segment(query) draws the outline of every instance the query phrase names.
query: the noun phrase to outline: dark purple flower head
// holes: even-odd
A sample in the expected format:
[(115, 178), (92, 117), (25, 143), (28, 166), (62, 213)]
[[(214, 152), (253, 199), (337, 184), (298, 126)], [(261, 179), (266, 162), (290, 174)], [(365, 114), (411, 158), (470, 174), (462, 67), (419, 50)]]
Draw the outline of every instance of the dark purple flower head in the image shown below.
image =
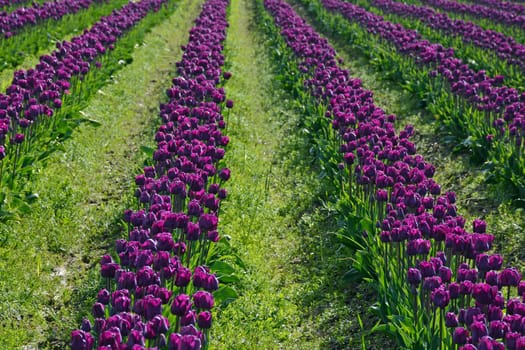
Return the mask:
[(218, 219), (216, 215), (212, 214), (203, 214), (199, 219), (198, 225), (201, 230), (204, 231), (216, 230), (217, 229)]
[(440, 277), (438, 276), (431, 276), (433, 277), (428, 277), (424, 278), (423, 285), (423, 289), (425, 290), (432, 291), (438, 288), (442, 285), (442, 281)]
[(505, 342), (508, 350), (516, 350), (516, 347), (518, 339), (522, 336), (521, 335), (520, 333), (512, 332), (507, 332), (505, 336)]
[(491, 286), (485, 283), (476, 283), (473, 287), (472, 291), (472, 295), (479, 304), (483, 305), (487, 305), (491, 304), (494, 300), (498, 291), (497, 286)]
[(195, 311), (191, 310), (181, 317), (180, 322), (181, 326), (183, 326), (194, 325), (196, 322), (196, 316)]
[(19, 144), (23, 143), (25, 139), (25, 135), (23, 134), (17, 133), (12, 140), (12, 143), (15, 144)]
[(521, 274), (514, 268), (507, 268), (498, 274), (498, 285), (501, 286), (518, 286), (519, 282), (521, 278)]
[(107, 345), (110, 349), (119, 349), (122, 344), (122, 336), (120, 331), (118, 327), (113, 327), (109, 329), (104, 331), (100, 334), (99, 341), (99, 346)]
[(445, 325), (450, 328), (457, 327), (459, 324), (457, 315), (453, 312), (447, 312), (445, 316)]
[(231, 174), (229, 169), (228, 168), (224, 168), (219, 171), (219, 178), (224, 181), (227, 181), (230, 177)]
[(487, 335), (488, 335), (488, 330), (486, 325), (482, 322), (474, 321), (470, 326), (470, 328), (472, 336), (472, 341), (477, 344), (479, 340), (483, 337)]
[(99, 291), (97, 297), (97, 301), (105, 305), (109, 304), (110, 300), (110, 293), (108, 290), (104, 289), (103, 289)]
[(448, 287), (451, 299), (456, 299), (459, 297), (460, 293), (460, 284), (456, 282), (451, 282), (453, 283), (449, 283)]
[(489, 259), (488, 264), (490, 269), (493, 270), (500, 270), (503, 264), (503, 260), (502, 256), (498, 254), (494, 254), (494, 255), (489, 256)]
[(213, 307), (214, 303), (214, 299), (212, 294), (206, 291), (198, 291), (193, 295), (194, 305), (195, 307), (199, 309), (210, 309)]
[(421, 261), (418, 266), (420, 271), (423, 278), (434, 276), (436, 275), (435, 265), (428, 261)]
[(491, 321), (489, 325), (489, 336), (495, 339), (499, 339), (504, 338), (506, 333), (510, 331), (510, 329), (509, 325), (505, 322), (497, 320), (493, 321)]
[(467, 341), (469, 334), (467, 330), (465, 328), (461, 327), (458, 327), (454, 330), (453, 335), (453, 342), (458, 345), (463, 345), (467, 343)]
[(200, 312), (197, 318), (197, 322), (198, 326), (202, 329), (207, 329), (211, 327), (212, 321), (212, 316), (210, 312), (208, 311), (204, 311)]
[(200, 350), (201, 348), (201, 340), (199, 337), (192, 335), (184, 335), (181, 340), (179, 349), (182, 350)]
[(100, 269), (101, 275), (102, 277), (107, 278), (113, 278), (115, 277), (115, 273), (120, 267), (120, 265), (116, 263), (107, 263), (101, 265), (101, 271)]
[(94, 339), (90, 333), (82, 330), (76, 330), (71, 333), (71, 341), (70, 345), (72, 350), (91, 350), (93, 347), (94, 343)]
[(503, 316), (503, 313), (502, 308), (496, 305), (489, 305), (488, 307), (487, 316), (489, 321), (497, 321), (502, 320)]
[(185, 315), (191, 308), (191, 300), (189, 296), (185, 294), (178, 294), (174, 299), (171, 305), (171, 313), (173, 314), (181, 317)]
[(485, 276), (485, 280), (487, 284), (494, 286), (497, 286), (498, 284), (498, 273), (495, 271), (488, 271)]
[(188, 285), (192, 277), (191, 270), (181, 266), (176, 272), (175, 285), (179, 287), (184, 287)]
[(448, 304), (450, 301), (450, 295), (448, 291), (449, 290), (446, 290), (444, 286), (434, 289), (431, 293), (431, 299), (435, 306), (441, 308), (445, 308)]
[(487, 225), (485, 221), (480, 219), (475, 219), (473, 222), (473, 232), (478, 233), (485, 233)]
[(163, 314), (162, 313), (162, 299), (151, 296), (147, 296), (143, 299), (144, 307), (144, 315), (146, 320), (150, 320), (154, 318), (155, 316)]
[(451, 280), (452, 275), (452, 271), (448, 267), (444, 266), (441, 266), (438, 271), (438, 274), (441, 278), (444, 284), (445, 283), (449, 283)]
[(409, 283), (415, 286), (419, 284), (421, 281), (422, 280), (422, 276), (420, 270), (416, 268), (409, 268), (407, 278)]

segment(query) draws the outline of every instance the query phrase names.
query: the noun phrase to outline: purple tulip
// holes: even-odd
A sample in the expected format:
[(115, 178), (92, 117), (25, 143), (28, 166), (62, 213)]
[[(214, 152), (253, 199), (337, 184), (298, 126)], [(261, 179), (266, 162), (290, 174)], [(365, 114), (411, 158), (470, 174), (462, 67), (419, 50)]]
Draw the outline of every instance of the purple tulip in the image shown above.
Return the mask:
[(467, 343), (467, 339), (469, 335), (468, 331), (465, 328), (461, 327), (456, 327), (453, 333), (453, 341), (454, 343), (459, 345), (463, 345)]
[(508, 332), (505, 336), (505, 342), (508, 350), (516, 350), (516, 347), (518, 339), (522, 336), (521, 335), (520, 333), (512, 332)]
[(180, 267), (176, 272), (175, 285), (179, 287), (184, 287), (188, 285), (191, 279), (191, 271), (188, 269), (184, 267)]
[(94, 340), (91, 334), (88, 332), (81, 330), (76, 330), (71, 333), (71, 341), (70, 345), (72, 350), (90, 350), (92, 349), (94, 344)]
[(472, 295), (479, 304), (483, 305), (487, 305), (491, 304), (496, 296), (498, 289), (496, 286), (491, 286), (485, 283), (476, 283), (473, 287), (472, 291)]
[(183, 326), (194, 325), (196, 322), (196, 315), (194, 311), (190, 310), (185, 315), (181, 317), (180, 322), (181, 326)]
[(458, 327), (459, 324), (458, 319), (458, 318), (454, 312), (447, 312), (445, 316), (445, 323), (446, 327), (453, 328)]
[(514, 268), (507, 268), (502, 271), (498, 276), (498, 285), (501, 286), (518, 286), (519, 282), (521, 278), (521, 274)]
[(195, 307), (199, 309), (208, 309), (208, 310), (212, 308), (214, 304), (214, 300), (212, 294), (206, 291), (198, 291), (194, 294), (193, 295), (193, 299)]
[(483, 337), (489, 334), (486, 326), (485, 323), (476, 321), (470, 325), (470, 328), (472, 336), (472, 341), (477, 344), (479, 340)]
[(510, 331), (510, 328), (508, 324), (502, 321), (491, 321), (489, 325), (489, 334), (491, 338), (497, 339), (504, 338), (506, 333)]
[(181, 317), (185, 315), (191, 308), (191, 300), (189, 296), (185, 294), (178, 294), (174, 299), (171, 305), (171, 313), (173, 314)]
[(207, 329), (211, 327), (212, 321), (212, 316), (210, 312), (208, 311), (202, 311), (204, 312), (200, 312), (197, 318), (197, 322), (198, 326), (202, 329)]
[(431, 293), (431, 299), (435, 306), (440, 308), (444, 308), (449, 304), (450, 300), (450, 295), (448, 291), (443, 286), (433, 290)]

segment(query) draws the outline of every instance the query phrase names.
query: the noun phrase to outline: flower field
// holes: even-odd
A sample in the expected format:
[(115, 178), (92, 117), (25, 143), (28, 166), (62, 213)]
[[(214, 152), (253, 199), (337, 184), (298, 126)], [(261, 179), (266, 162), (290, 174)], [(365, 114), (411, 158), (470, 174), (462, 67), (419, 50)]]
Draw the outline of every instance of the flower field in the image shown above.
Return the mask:
[(418, 0), (137, 0), (4, 1), (0, 21), (0, 349), (135, 349), (525, 349), (525, 136), (525, 48), (524, 5), (516, 1)]

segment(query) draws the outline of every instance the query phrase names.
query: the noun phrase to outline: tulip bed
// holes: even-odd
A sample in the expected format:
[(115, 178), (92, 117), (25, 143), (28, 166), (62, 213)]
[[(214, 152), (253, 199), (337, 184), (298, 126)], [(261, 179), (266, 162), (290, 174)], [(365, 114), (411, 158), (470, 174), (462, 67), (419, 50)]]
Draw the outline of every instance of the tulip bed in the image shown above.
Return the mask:
[[(118, 264), (108, 254), (101, 259), (101, 274), (108, 286), (100, 291), (93, 307), (94, 326), (86, 318), (81, 330), (72, 332), (71, 349), (138, 349), (146, 346), (173, 349), (195, 349), (206, 348), (209, 341), (208, 331), (212, 323), (211, 309), (215, 303), (211, 293), (219, 288), (217, 278), (206, 265), (213, 243), (219, 240), (217, 229), (220, 201), (226, 197), (226, 191), (221, 185), (231, 177), (228, 168), (218, 169), (229, 139), (220, 132), (225, 126), (221, 111), (221, 105), (231, 109), (233, 102), (225, 99), (224, 89), (217, 87), (221, 79), (221, 67), (224, 63), (221, 43), (225, 38), (227, 0), (210, 0), (205, 5), (190, 33), (190, 41), (184, 48), (183, 58), (177, 65), (178, 76), (172, 80), (173, 86), (166, 91), (170, 102), (161, 105), (160, 115), (163, 122), (155, 136), (157, 148), (153, 156), (155, 165), (144, 168), (144, 173), (137, 176), (135, 181), (138, 186), (136, 193), (139, 209), (126, 211), (124, 220), (128, 223), (128, 239), (117, 240)], [(225, 80), (230, 76), (224, 73)]]
[[(438, 34), (456, 36), (460, 37), (464, 41), (485, 50), (479, 50), (486, 55), (487, 51), (493, 51), (500, 59), (504, 60), (508, 63), (517, 66), (519, 70), (518, 77), (522, 76), (525, 65), (525, 45), (517, 42), (514, 38), (492, 30), (486, 30), (480, 26), (476, 25), (471, 22), (460, 20), (454, 20), (448, 17), (446, 13), (440, 13), (428, 7), (423, 6), (409, 5), (403, 3), (387, 0), (376, 0), (371, 2), (372, 5), (380, 9), (386, 13), (391, 13), (406, 17), (415, 18), (421, 21)], [(478, 63), (482, 58), (480, 54), (475, 59)], [(510, 74), (505, 71), (505, 75), (507, 79)], [(459, 46), (453, 46), (457, 50)], [(494, 61), (492, 57), (492, 65)]]
[[(136, 26), (151, 12), (155, 12), (161, 18), (168, 13), (168, 9), (161, 10), (163, 4), (168, 4), (165, 0), (150, 0), (125, 4), (120, 10), (116, 10), (96, 23), (82, 34), (70, 40), (56, 43), (57, 49), (47, 55), (43, 55), (35, 68), (15, 71), (13, 79), (5, 94), (0, 94), (0, 142), (0, 182), (4, 188), (1, 198), (4, 220), (9, 220), (28, 208), (26, 202), (31, 200), (31, 193), (28, 198), (24, 193), (27, 181), (31, 176), (34, 162), (44, 162), (57, 148), (57, 141), (66, 139), (70, 136), (74, 127), (85, 120), (71, 116), (82, 108), (85, 100), (106, 83), (105, 79), (122, 66), (116, 57), (125, 58), (133, 48), (134, 41), (144, 35), (144, 30), (159, 20), (152, 17), (149, 21), (144, 21), (144, 27)], [(140, 32), (129, 35), (135, 25)]]
[(525, 14), (525, 8), (522, 4), (510, 2), (499, 0), (479, 0), (475, 3), (486, 5), (492, 8), (498, 9), (504, 11), (513, 13), (518, 15), (522, 15)]
[(516, 13), (493, 9), (493, 8), (481, 5), (474, 4), (460, 3), (448, 0), (422, 0), (422, 2), (436, 8), (450, 12), (466, 15), (471, 15), (480, 18), (488, 19), (495, 22), (511, 26), (515, 26), (519, 28), (523, 29), (525, 25), (525, 18), (522, 16)]
[[(113, 9), (120, 7), (124, 4), (124, 0), (88, 2), (76, 4), (71, 3), (59, 5), (60, 3), (53, 3), (46, 5), (37, 5), (33, 8), (21, 8), (9, 13), (3, 14), (0, 18), (3, 39), (0, 43), (0, 71), (15, 68), (30, 56), (38, 54), (43, 50), (50, 50), (54, 43), (74, 31), (87, 28), (99, 20), (101, 16), (109, 15)], [(1, 87), (5, 88), (5, 81)]]
[[(372, 49), (374, 41), (386, 49), (380, 53), (378, 63), (382, 69), (406, 76), (402, 81), (423, 100), (428, 100), (427, 107), (434, 113), (439, 115), (440, 119), (458, 139), (462, 146), (469, 148), (478, 161), (488, 160), (489, 169), (492, 165), (493, 175), (497, 181), (513, 186), (520, 196), (525, 188), (523, 182), (525, 171), (523, 155), (523, 120), (519, 113), (519, 108), (522, 104), (520, 92), (503, 84), (504, 76), (488, 77), (484, 70), (476, 71), (454, 56), (454, 50), (423, 40), (417, 32), (384, 20), (379, 16), (369, 12), (359, 6), (340, 1), (327, 0), (322, 2), (324, 7), (333, 12), (340, 13), (349, 21), (356, 24), (353, 34), (356, 40)], [(334, 21), (334, 30), (341, 30), (346, 25)]]
[[(353, 77), (333, 47), (284, 0), (250, 0), (257, 14), (257, 25), (252, 28), (265, 38), (274, 68), (281, 74), (272, 89), (281, 88), (303, 114), (295, 132), (307, 141), (326, 193), (319, 201), (333, 212), (339, 253), (348, 248), (351, 282), (369, 284), (377, 293), (374, 308), (378, 322), (364, 326), (359, 317), (361, 348), (367, 348), (366, 337), (380, 332), (392, 338), (398, 348), (427, 349), (525, 349), (525, 283), (518, 269), (510, 266), (494, 248), (494, 237), (483, 219), (470, 220), (458, 213), (456, 193), (444, 190), (435, 178), (436, 166), (417, 153), (414, 126), (408, 125), (396, 132), (397, 116), (381, 108), (359, 77)], [(226, 134), (227, 118), (234, 101), (226, 99), (229, 61), (224, 47), (229, 23), (228, 0), (207, 0), (189, 33), (189, 42), (182, 46), (182, 59), (174, 64), (171, 81), (158, 112), (160, 119), (153, 128), (155, 148), (137, 147), (150, 156), (134, 179), (133, 205), (121, 215), (119, 238), (103, 237), (113, 242), (99, 261), (100, 285), (89, 314), (68, 339), (71, 350), (205, 349), (222, 347), (211, 338), (212, 319), (220, 318), (223, 307), (235, 308), (236, 289), (228, 285), (242, 282), (223, 257), (232, 251), (218, 224), (228, 193), (224, 185), (231, 177), (226, 165), (230, 139)], [(515, 85), (507, 84), (503, 75), (490, 76), (467, 58), (471, 53), (465, 47), (460, 60), (453, 49), (424, 39), (418, 32), (389, 21), (357, 5), (339, 0), (300, 0), (327, 30), (343, 35), (374, 64), (415, 94), (459, 141), (458, 149), (468, 149), (473, 160), (485, 163), (492, 180), (518, 202), (525, 194), (525, 93), (521, 84), (525, 47), (518, 40), (427, 8), (384, 0), (369, 1), (382, 11), (415, 18), (426, 23), (434, 35), (461, 36), (465, 42), (477, 45), (479, 52), (490, 50), (515, 70)], [(54, 50), (40, 56), (35, 68), (16, 68), (10, 85), (0, 97), (0, 222), (10, 224), (23, 219), (39, 196), (30, 192), (34, 164), (44, 165), (81, 123), (97, 125), (97, 121), (77, 116), (102, 86), (114, 81), (114, 73), (131, 60), (130, 54), (147, 31), (169, 16), (175, 4), (175, 0), (105, 1), (55, 1), (0, 14), (0, 27), (6, 56), (19, 36), (31, 41), (30, 32), (44, 33), (64, 15), (72, 21), (86, 13), (81, 34), (66, 41), (56, 41)], [(493, 0), (482, 2), (495, 8), (443, 0), (424, 0), (435, 6), (521, 26), (521, 17), (502, 11), (520, 6)], [(264, 187), (270, 192), (271, 168)]]
[[(393, 127), (395, 118), (374, 105), (371, 92), (362, 88), (359, 79), (350, 78), (347, 71), (338, 67), (334, 50), (285, 3), (278, 0), (266, 0), (265, 5), (274, 17), (280, 32), (298, 60), (297, 76), (304, 76), (304, 86), (314, 99), (312, 104), (321, 103), (328, 109), (317, 118), (332, 118), (331, 125), (338, 135), (331, 135), (340, 143), (341, 161), (338, 168), (345, 169), (343, 178), (348, 180), (346, 190), (356, 215), (361, 216), (361, 222), (355, 228), (357, 232), (347, 233), (356, 246), (367, 245), (360, 254), (373, 255), (367, 262), (376, 261), (375, 266), (359, 266), (360, 260), (354, 260), (355, 267), (378, 280), (383, 314), (387, 316), (387, 324), (376, 327), (396, 335), (401, 346), (408, 348), (452, 348), (459, 345), (462, 349), (491, 348), (521, 349), (525, 343), (521, 327), (522, 312), (517, 310), (525, 305), (512, 295), (522, 295), (525, 285), (517, 269), (507, 268), (498, 273), (504, 262), (499, 254), (488, 255), (494, 237), (486, 232), (486, 222), (474, 219), (472, 233), (467, 232), (464, 218), (458, 215), (455, 205), (456, 197), (452, 191), (441, 195), (441, 186), (432, 179), (434, 167), (417, 154), (414, 145), (408, 140), (414, 131), (410, 125), (397, 135)], [(380, 222), (378, 229), (373, 228), (362, 237), (360, 230), (371, 228), (362, 222)]]
[(78, 11), (83, 8), (88, 8), (94, 2), (87, 0), (89, 1), (66, 1), (48, 2), (41, 4), (36, 3), (31, 7), (22, 7), (15, 10), (13, 12), (0, 14), (0, 30), (5, 38), (10, 38), (23, 28), (30, 25), (37, 25), (42, 21), (49, 19), (57, 20), (67, 14), (79, 12)]

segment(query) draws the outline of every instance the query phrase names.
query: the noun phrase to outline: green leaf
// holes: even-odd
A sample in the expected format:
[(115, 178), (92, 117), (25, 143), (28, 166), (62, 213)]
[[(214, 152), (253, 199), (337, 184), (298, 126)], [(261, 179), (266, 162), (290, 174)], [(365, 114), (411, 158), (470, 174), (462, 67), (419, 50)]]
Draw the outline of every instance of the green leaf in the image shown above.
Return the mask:
[(224, 307), (226, 306), (238, 298), (238, 294), (237, 293), (234, 289), (229, 286), (221, 286), (218, 290), (213, 293), (214, 298), (217, 303)]
[(18, 212), (22, 214), (28, 214), (31, 212), (31, 208), (29, 204), (23, 200), (19, 198), (13, 198), (12, 203), (12, 207)]
[(236, 269), (231, 265), (223, 261), (217, 261), (210, 265), (211, 272), (212, 271), (220, 275), (230, 275), (235, 273)]
[(154, 148), (147, 146), (142, 145), (141, 147), (140, 145), (140, 149), (146, 156), (150, 157), (153, 157), (154, 151), (155, 151)]

